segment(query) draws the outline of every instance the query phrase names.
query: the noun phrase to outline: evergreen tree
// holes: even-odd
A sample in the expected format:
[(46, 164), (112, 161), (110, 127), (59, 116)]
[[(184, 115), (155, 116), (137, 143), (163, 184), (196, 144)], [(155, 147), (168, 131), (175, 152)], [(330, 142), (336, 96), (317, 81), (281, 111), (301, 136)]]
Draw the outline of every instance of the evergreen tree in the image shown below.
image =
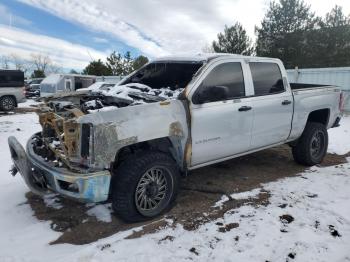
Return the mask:
[(133, 70), (134, 72), (133, 65), (133, 60), (129, 51), (126, 52), (123, 57), (120, 53), (116, 53), (115, 51), (108, 57), (107, 58), (107, 66), (114, 76), (115, 75), (120, 76), (124, 76), (130, 74)]
[(148, 58), (142, 55), (138, 56), (133, 62), (133, 70), (137, 70), (149, 62)]
[(99, 59), (91, 62), (86, 66), (82, 73), (83, 74), (88, 75), (105, 76), (112, 75), (112, 73), (110, 69)]
[(341, 7), (335, 6), (330, 12), (325, 15), (327, 16), (318, 23), (318, 28), (307, 33), (305, 40), (306, 40), (305, 49), (307, 56), (304, 62), (304, 67), (335, 67), (350, 66), (350, 21), (349, 16), (345, 16)]
[(260, 28), (256, 28), (257, 37), (256, 52), (258, 56), (264, 56), (280, 58), (285, 64), (287, 68), (292, 68), (301, 64), (302, 64), (306, 54), (304, 50), (305, 44), (305, 34), (314, 28), (318, 20), (311, 11), (309, 6), (304, 3), (303, 0), (280, 0), (279, 3), (271, 2), (268, 10), (261, 24)]
[(344, 15), (342, 7), (336, 5), (330, 12), (326, 14), (324, 25), (328, 27), (333, 27), (333, 28), (337, 27), (346, 26), (350, 25), (350, 16), (346, 16)]
[(225, 24), (224, 32), (217, 35), (218, 41), (213, 41), (212, 46), (214, 51), (220, 53), (229, 53), (246, 55), (250, 55), (253, 53), (252, 42), (245, 30), (240, 23), (236, 22), (233, 26), (229, 27)]
[(72, 74), (79, 74), (79, 72), (74, 69), (71, 69), (69, 73)]
[(31, 78), (45, 78), (46, 76), (44, 71), (42, 70), (41, 70), (37, 69), (39, 70), (34, 70), (32, 74), (31, 73)]

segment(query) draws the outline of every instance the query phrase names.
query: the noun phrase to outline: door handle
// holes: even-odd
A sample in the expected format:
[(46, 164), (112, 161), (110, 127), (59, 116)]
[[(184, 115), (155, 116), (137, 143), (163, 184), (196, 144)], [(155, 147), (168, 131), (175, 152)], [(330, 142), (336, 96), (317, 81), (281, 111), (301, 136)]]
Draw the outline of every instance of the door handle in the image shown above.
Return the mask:
[(288, 105), (292, 103), (290, 100), (284, 100), (282, 103), (282, 105)]
[(244, 111), (248, 111), (252, 109), (252, 107), (248, 106), (243, 106), (239, 108), (238, 111), (243, 112)]

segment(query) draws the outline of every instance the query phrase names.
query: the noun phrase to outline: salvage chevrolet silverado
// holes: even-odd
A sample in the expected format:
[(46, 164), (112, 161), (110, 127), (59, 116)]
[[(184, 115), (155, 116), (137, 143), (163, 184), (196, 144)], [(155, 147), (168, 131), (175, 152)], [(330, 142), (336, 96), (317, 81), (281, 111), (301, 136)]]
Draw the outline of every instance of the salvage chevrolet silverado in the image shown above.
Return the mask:
[(166, 211), (175, 200), (179, 186), (180, 175), (186, 175), (190, 170), (286, 143), (290, 145), (295, 161), (301, 164), (310, 166), (320, 163), (326, 154), (328, 143), (327, 129), (338, 126), (341, 117), (342, 95), (337, 87), (289, 83), (283, 64), (277, 59), (253, 57), (225, 54), (210, 54), (190, 57), (170, 57), (154, 60), (129, 76), (117, 85), (91, 88), (68, 94), (59, 94), (44, 98), (44, 103), (38, 111), (42, 131), (32, 136), (29, 140), (25, 151), (13, 136), (8, 139), (14, 165), (13, 174), (19, 171), (30, 189), (37, 194), (44, 194), (51, 191), (85, 202), (100, 202), (110, 198), (115, 212), (125, 221), (138, 221), (156, 216)]

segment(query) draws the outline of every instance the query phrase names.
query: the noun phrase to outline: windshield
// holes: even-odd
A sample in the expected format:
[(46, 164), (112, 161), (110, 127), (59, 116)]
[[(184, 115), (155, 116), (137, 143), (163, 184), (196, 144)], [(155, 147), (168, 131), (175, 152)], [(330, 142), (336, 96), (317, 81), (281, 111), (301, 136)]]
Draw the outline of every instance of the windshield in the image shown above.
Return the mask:
[(138, 83), (146, 85), (154, 89), (169, 88), (172, 90), (181, 89), (185, 88), (191, 80), (193, 76), (202, 65), (202, 62), (155, 62), (149, 64), (142, 68), (134, 74), (120, 83), (122, 85), (133, 83)]

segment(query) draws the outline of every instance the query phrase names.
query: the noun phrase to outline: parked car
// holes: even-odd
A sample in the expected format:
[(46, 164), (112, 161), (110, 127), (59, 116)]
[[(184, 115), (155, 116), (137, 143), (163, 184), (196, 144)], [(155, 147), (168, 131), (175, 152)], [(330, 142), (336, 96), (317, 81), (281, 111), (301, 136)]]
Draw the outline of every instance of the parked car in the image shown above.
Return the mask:
[(28, 98), (36, 97), (40, 97), (40, 85), (44, 78), (32, 78), (34, 79), (30, 79), (25, 86), (25, 96)]
[(342, 94), (338, 88), (331, 86), (293, 84), (288, 82), (285, 69), (280, 59), (249, 57), (226, 54), (210, 54), (190, 57), (171, 57), (156, 59), (108, 90), (84, 91), (73, 94), (60, 94), (44, 100), (46, 104), (38, 114), (43, 131), (33, 135), (29, 140), (25, 151), (14, 136), (8, 139), (14, 166), (13, 173), (20, 172), (30, 189), (40, 195), (51, 191), (85, 202), (96, 202), (105, 201), (110, 197), (114, 211), (124, 220), (131, 222), (152, 218), (167, 211), (177, 196), (181, 175), (186, 175), (191, 170), (283, 144), (288, 144), (297, 163), (308, 166), (320, 164), (327, 152), (328, 140), (327, 129), (338, 126), (341, 118)]
[(73, 74), (51, 74), (42, 81), (40, 85), (40, 96), (49, 96), (53, 95), (57, 93), (65, 93), (88, 87), (96, 82), (96, 76), (83, 75)]
[(10, 111), (17, 107), (18, 103), (25, 101), (24, 88), (24, 72), (17, 70), (0, 70), (0, 111)]

